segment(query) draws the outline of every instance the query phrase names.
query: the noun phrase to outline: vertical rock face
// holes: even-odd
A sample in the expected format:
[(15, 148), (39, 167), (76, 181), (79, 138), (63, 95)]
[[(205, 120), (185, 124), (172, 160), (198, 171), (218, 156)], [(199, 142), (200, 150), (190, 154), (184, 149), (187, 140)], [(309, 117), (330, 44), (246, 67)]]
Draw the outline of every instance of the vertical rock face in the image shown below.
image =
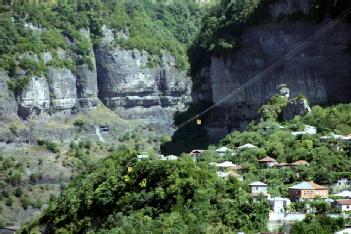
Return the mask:
[(58, 111), (63, 111), (70, 110), (75, 107), (76, 107), (77, 103), (77, 95), (76, 82), (76, 78), (69, 69), (49, 67), (48, 70), (48, 77), (51, 99), (51, 103), (53, 110)]
[(279, 0), (270, 4), (269, 9), (270, 14), (275, 18), (279, 17), (281, 15), (285, 15), (293, 13), (297, 11), (301, 11), (302, 13), (307, 14), (309, 13), (310, 5), (310, 0)]
[(50, 108), (50, 96), (49, 87), (47, 81), (45, 77), (31, 77), (27, 85), (19, 97), (18, 114), (21, 118), (26, 119), (32, 115), (37, 115)]
[(7, 82), (9, 78), (6, 72), (2, 70), (0, 70), (0, 121), (6, 121), (10, 119), (15, 117), (17, 112), (17, 104), (14, 96), (10, 90), (8, 90)]
[(97, 77), (95, 65), (93, 70), (91, 70), (87, 64), (85, 64), (77, 66), (77, 94), (79, 106), (80, 108), (89, 109), (97, 106), (97, 93), (98, 95)]
[(271, 23), (250, 28), (242, 34), (241, 46), (237, 53), (225, 57), (212, 57), (211, 76), (212, 98), (214, 103), (219, 103), (217, 110), (211, 116), (212, 124), (209, 128), (224, 130), (243, 127), (247, 121), (257, 118), (257, 109), (274, 94), (276, 86), (282, 83), (287, 84), (291, 91), (290, 96), (295, 97), (300, 94), (304, 94), (312, 104), (330, 104), (338, 102), (346, 102), (351, 100), (351, 85), (350, 81), (351, 73), (351, 58), (346, 52), (346, 45), (351, 37), (351, 26), (347, 23), (341, 23), (326, 34), (311, 43), (309, 47), (301, 51), (295, 56), (287, 61), (277, 69), (240, 92), (237, 92), (224, 102), (219, 102), (224, 98), (271, 65), (285, 54), (303, 42), (313, 33), (319, 30), (322, 25), (307, 23)]
[(151, 123), (164, 125), (168, 130), (172, 124), (173, 120), (172, 114), (178, 110), (182, 110), (190, 100), (190, 79), (186, 78), (186, 73), (175, 68), (175, 61), (173, 57), (165, 54), (161, 59), (160, 63), (151, 65), (149, 61), (151, 58), (148, 53), (135, 50), (127, 50), (116, 48), (110, 50), (104, 47), (100, 47), (96, 52), (97, 69), (98, 73), (99, 96), (104, 103), (111, 109), (116, 111), (121, 116), (128, 119), (141, 119)]
[(77, 68), (77, 94), (79, 107), (82, 109), (87, 109), (96, 108), (98, 101), (98, 91), (97, 80), (96, 63), (94, 53), (89, 30), (81, 29), (80, 31), (85, 38), (90, 42), (90, 56), (91, 62), (90, 66), (87, 64), (78, 65)]

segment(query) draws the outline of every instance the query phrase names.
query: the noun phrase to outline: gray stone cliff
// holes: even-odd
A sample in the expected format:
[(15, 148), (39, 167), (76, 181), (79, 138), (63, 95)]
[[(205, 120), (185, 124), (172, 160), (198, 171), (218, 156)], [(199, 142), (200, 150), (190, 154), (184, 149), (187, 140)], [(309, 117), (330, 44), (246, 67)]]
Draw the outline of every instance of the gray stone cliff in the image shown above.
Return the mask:
[(112, 49), (108, 49), (108, 47), (101, 47), (96, 50), (96, 56), (98, 76), (99, 96), (105, 105), (119, 114), (122, 118), (129, 119), (137, 119), (146, 121), (166, 129), (170, 129), (173, 123), (173, 116), (174, 112), (184, 110), (190, 101), (191, 82), (184, 72), (175, 68), (175, 59), (171, 56), (164, 54), (158, 64), (150, 66), (149, 60), (151, 59), (150, 55), (146, 52), (142, 52), (137, 50), (126, 50), (116, 47)]
[[(351, 100), (351, 58), (346, 51), (346, 46), (351, 37), (351, 25), (343, 21), (323, 36), (312, 42), (310, 46), (300, 52), (277, 69), (241, 92), (236, 93), (224, 102), (219, 102), (224, 98), (278, 60), (285, 54), (307, 39), (312, 34), (320, 29), (324, 25), (313, 23), (274, 22), (249, 28), (242, 33), (240, 47), (237, 52), (224, 57), (212, 57), (210, 70), (212, 99), (213, 103), (220, 103), (217, 108), (210, 113), (208, 130), (211, 135), (222, 136), (232, 129), (243, 129), (249, 121), (257, 118), (257, 111), (259, 107), (273, 96), (277, 85), (284, 83), (291, 89), (290, 97), (295, 97), (300, 94), (304, 94), (312, 104), (331, 104), (339, 102), (347, 102)], [(283, 7), (279, 5), (272, 8), (276, 15), (278, 11), (282, 11)], [(284, 0), (279, 2), (289, 3), (293, 1)], [(299, 2), (304, 6), (304, 1)]]

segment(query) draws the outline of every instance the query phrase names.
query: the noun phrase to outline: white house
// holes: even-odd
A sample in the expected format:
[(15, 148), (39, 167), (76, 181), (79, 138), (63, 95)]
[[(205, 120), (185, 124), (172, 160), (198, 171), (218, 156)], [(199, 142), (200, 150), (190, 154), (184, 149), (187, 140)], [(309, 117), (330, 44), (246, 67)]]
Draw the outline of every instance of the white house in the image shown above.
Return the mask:
[(302, 135), (313, 135), (317, 134), (317, 132), (316, 127), (308, 125), (305, 125), (304, 131), (292, 132), (291, 134), (295, 136)]
[(269, 198), (268, 201), (274, 213), (278, 214), (283, 213), (285, 213), (286, 209), (288, 208), (291, 203), (291, 201), (287, 198), (277, 197), (273, 197), (275, 198)]
[(257, 149), (258, 147), (252, 144), (248, 143), (249, 144), (245, 144), (241, 146), (240, 146), (237, 148), (239, 151), (247, 149)]
[(270, 195), (267, 192), (268, 186), (267, 184), (257, 181), (255, 182), (254, 182), (248, 185), (251, 187), (251, 194), (253, 197), (257, 197), (262, 196), (268, 197)]
[(224, 161), (226, 162), (223, 162), (215, 165), (218, 167), (219, 167), (219, 169), (223, 171), (228, 169), (235, 170), (239, 170), (243, 168), (239, 165), (237, 165), (229, 161)]
[(339, 199), (341, 200), (336, 200), (336, 208), (340, 210), (342, 212), (351, 211), (351, 199)]
[(139, 154), (141, 155), (137, 155), (138, 161), (145, 160), (149, 159), (149, 155), (145, 154)]
[(167, 160), (172, 161), (177, 160), (180, 158), (174, 155), (170, 155), (168, 156), (167, 156), (161, 159), (162, 160)]
[(232, 153), (234, 151), (232, 150), (227, 147), (223, 146), (224, 147), (221, 147), (215, 150), (216, 153), (220, 156), (224, 156), (228, 153)]

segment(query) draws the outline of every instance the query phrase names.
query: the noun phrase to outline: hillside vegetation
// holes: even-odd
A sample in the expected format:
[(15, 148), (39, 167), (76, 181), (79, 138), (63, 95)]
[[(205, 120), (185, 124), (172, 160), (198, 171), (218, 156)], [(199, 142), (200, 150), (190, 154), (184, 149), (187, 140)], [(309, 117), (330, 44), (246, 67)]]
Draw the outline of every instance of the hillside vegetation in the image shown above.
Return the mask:
[(148, 232), (157, 233), (173, 232), (186, 233), (217, 233), (230, 232), (242, 230), (247, 231), (265, 230), (268, 214), (268, 206), (263, 202), (254, 203), (249, 195), (235, 179), (227, 181), (217, 178), (214, 172), (208, 169), (207, 161), (196, 165), (191, 158), (185, 157), (179, 161), (161, 161), (157, 158), (138, 162), (134, 153), (126, 151), (120, 151), (103, 160), (92, 169), (73, 181), (57, 200), (51, 204), (44, 214), (36, 221), (22, 229), (22, 233), (43, 229), (45, 233), (77, 233), (93, 231), (100, 233), (144, 233)]
[[(39, 75), (45, 73), (46, 68), (40, 54), (50, 51), (54, 53), (55, 60), (50, 65), (57, 66), (64, 66), (74, 70), (74, 64), (91, 63), (90, 56), (90, 43), (79, 30), (88, 28), (93, 38), (94, 45), (98, 45), (103, 32), (103, 24), (115, 32), (123, 31), (128, 33), (128, 39), (118, 39), (115, 43), (125, 48), (134, 48), (147, 51), (154, 55), (159, 55), (165, 50), (170, 52), (176, 59), (178, 67), (187, 70), (189, 66), (187, 50), (195, 38), (201, 25), (201, 17), (207, 9), (196, 4), (183, 0), (175, 1), (171, 4), (163, 2), (154, 3), (150, 0), (126, 1), (114, 1), (110, 0), (100, 1), (91, 0), (87, 1), (76, 0), (72, 1), (59, 0), (54, 4), (34, 4), (27, 1), (14, 1), (12, 5), (0, 5), (0, 51), (2, 55), (0, 59), (0, 67), (8, 71), (13, 75), (18, 67), (26, 71), (28, 75), (32, 74)], [(69, 50), (73, 55), (71, 59), (62, 61), (57, 54), (57, 49)], [(37, 60), (29, 58), (23, 54), (36, 54), (40, 56)]]

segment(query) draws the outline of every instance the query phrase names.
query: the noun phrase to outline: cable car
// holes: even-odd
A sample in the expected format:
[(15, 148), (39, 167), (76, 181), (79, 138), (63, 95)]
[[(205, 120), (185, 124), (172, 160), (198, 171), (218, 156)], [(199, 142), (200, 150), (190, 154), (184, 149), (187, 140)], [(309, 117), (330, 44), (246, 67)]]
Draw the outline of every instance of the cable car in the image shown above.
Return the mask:
[(200, 118), (196, 118), (196, 124), (197, 126), (201, 126), (202, 124), (202, 120)]

